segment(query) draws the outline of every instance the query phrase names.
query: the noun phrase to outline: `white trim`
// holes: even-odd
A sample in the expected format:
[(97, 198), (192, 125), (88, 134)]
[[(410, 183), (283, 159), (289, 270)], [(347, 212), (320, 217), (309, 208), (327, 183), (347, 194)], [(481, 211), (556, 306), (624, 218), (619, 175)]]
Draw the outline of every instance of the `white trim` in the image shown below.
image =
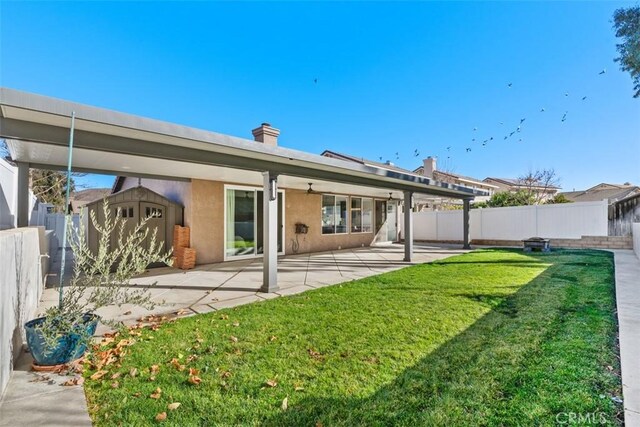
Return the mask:
[[(223, 193), (224, 204), (223, 205), (223, 261), (233, 261), (247, 259), (257, 259), (262, 258), (264, 254), (257, 254), (257, 221), (254, 220), (254, 237), (256, 244), (254, 247), (254, 254), (243, 255), (239, 256), (233, 256), (229, 257), (227, 254), (227, 226), (227, 190), (229, 189), (233, 190), (250, 191), (254, 191), (254, 216), (257, 212), (257, 191), (263, 191), (264, 194), (263, 187), (250, 186), (231, 184), (224, 184)], [(286, 218), (285, 220), (286, 203), (285, 199), (286, 193), (284, 188), (278, 188), (278, 193), (282, 195), (282, 227), (281, 229), (282, 249), (277, 255), (285, 255), (286, 239)]]

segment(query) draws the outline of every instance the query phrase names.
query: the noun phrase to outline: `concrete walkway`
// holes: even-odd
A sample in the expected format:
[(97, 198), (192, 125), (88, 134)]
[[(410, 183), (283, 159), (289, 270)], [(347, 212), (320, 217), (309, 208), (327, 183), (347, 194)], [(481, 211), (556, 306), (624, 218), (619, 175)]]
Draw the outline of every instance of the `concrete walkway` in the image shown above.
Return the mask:
[[(283, 257), (279, 260), (278, 273), (280, 290), (276, 293), (266, 294), (258, 292), (262, 279), (262, 262), (256, 259), (198, 266), (194, 270), (184, 271), (168, 268), (153, 269), (136, 279), (135, 283), (142, 286), (158, 282), (151, 291), (154, 301), (161, 304), (152, 312), (134, 306), (110, 307), (99, 311), (102, 316), (132, 324), (139, 318), (151, 314), (180, 313), (182, 317), (293, 294), (399, 269), (414, 264), (429, 262), (466, 252), (457, 245), (443, 246), (415, 245), (413, 263), (403, 263), (404, 250), (402, 245), (381, 246)], [(71, 377), (54, 374), (37, 374), (29, 370), (31, 362), (30, 354), (24, 354), (18, 362), (0, 406), (0, 426), (91, 426), (91, 421), (88, 414), (83, 388), (77, 386), (67, 387), (59, 385)], [(52, 288), (44, 291), (40, 311), (58, 302), (58, 292)], [(106, 331), (103, 326), (97, 330), (98, 336)]]
[(632, 250), (614, 250), (615, 264), (616, 295), (619, 327), (619, 336), (622, 382), (625, 417), (625, 426), (630, 427), (640, 427), (640, 261)]

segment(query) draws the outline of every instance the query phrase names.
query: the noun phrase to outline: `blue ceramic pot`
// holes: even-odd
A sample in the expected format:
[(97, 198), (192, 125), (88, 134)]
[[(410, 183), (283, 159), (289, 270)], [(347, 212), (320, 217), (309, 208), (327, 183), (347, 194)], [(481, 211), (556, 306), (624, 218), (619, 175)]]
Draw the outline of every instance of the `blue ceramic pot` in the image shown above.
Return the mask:
[(38, 318), (30, 321), (25, 324), (25, 328), (28, 347), (36, 364), (47, 366), (62, 364), (67, 363), (80, 357), (84, 354), (87, 348), (87, 344), (81, 340), (83, 332), (90, 336), (94, 334), (99, 320), (99, 316), (92, 314), (84, 314), (81, 324), (76, 325), (77, 331), (58, 338), (56, 346), (52, 348), (47, 345), (43, 337), (41, 332), (37, 327), (44, 322), (45, 317)]

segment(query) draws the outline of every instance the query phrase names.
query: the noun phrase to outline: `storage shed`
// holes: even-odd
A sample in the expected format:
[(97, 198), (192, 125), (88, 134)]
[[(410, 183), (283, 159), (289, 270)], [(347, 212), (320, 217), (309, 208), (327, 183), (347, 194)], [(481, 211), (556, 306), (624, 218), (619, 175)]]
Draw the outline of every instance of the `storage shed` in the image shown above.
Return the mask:
[[(157, 241), (164, 241), (164, 250), (167, 251), (173, 247), (173, 233), (174, 225), (183, 225), (183, 206), (179, 205), (143, 186), (137, 186), (105, 197), (109, 204), (109, 208), (114, 215), (119, 211), (121, 217), (127, 220), (125, 228), (125, 236), (143, 218), (153, 216), (147, 223), (152, 229), (157, 227)], [(87, 237), (89, 247), (93, 252), (97, 252), (98, 244), (98, 233), (90, 218), (90, 212), (94, 211), (99, 223), (104, 221), (103, 207), (105, 199), (100, 199), (86, 205)], [(113, 242), (118, 236), (112, 236)]]

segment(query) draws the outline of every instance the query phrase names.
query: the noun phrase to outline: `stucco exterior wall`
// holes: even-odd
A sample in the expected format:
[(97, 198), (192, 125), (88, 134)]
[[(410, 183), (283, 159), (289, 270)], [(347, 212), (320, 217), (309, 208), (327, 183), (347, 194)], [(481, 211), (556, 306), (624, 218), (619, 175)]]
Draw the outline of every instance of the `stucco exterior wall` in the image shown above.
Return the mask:
[[(224, 218), (225, 200), (224, 185), (243, 185), (239, 183), (228, 183), (194, 179), (189, 183), (175, 182), (186, 193), (177, 198), (185, 206), (185, 225), (191, 227), (191, 247), (195, 249), (197, 264), (224, 262)], [(285, 254), (316, 252), (358, 247), (370, 246), (374, 240), (374, 233), (352, 233), (333, 235), (321, 235), (321, 194), (309, 194), (305, 191), (285, 189), (284, 232), (284, 248)], [(178, 189), (167, 181), (143, 179), (142, 184), (169, 198), (167, 192)], [(295, 226), (299, 222), (309, 226), (309, 233), (297, 235), (298, 250), (294, 253), (294, 242), (296, 241)], [(122, 189), (137, 185), (137, 179), (127, 179)], [(127, 185), (135, 182), (135, 185)]]
[(204, 180), (192, 180), (191, 185), (191, 220), (188, 225), (191, 229), (191, 247), (196, 250), (196, 259), (197, 265), (224, 261), (224, 184), (220, 182)]
[(285, 254), (293, 254), (293, 243), (296, 239), (295, 230), (295, 224), (299, 222), (309, 226), (309, 233), (298, 235), (299, 248), (298, 253), (316, 252), (349, 248), (367, 246), (371, 245), (374, 239), (374, 233), (354, 233), (331, 235), (321, 235), (321, 212), (322, 194), (309, 194), (305, 191), (295, 190), (285, 190)]

